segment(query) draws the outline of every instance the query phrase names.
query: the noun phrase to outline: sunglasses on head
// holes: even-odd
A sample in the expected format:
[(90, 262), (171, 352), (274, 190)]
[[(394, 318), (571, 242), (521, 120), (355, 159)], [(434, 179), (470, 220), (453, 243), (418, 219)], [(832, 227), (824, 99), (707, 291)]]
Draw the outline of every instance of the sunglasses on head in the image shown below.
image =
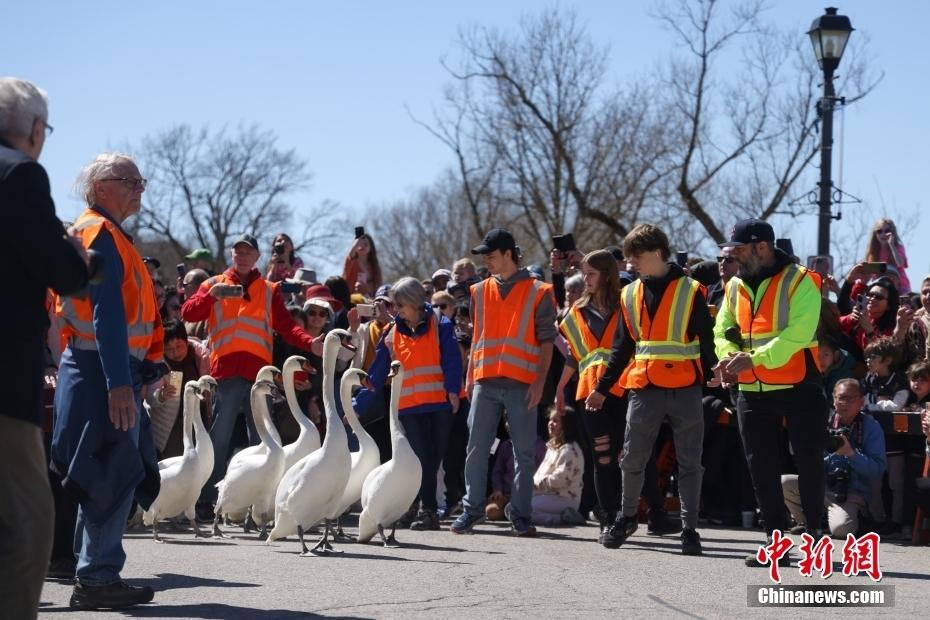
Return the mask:
[(866, 299), (883, 300), (888, 300), (887, 296), (877, 293), (870, 292), (865, 294)]
[(735, 261), (735, 257), (729, 256), (718, 256), (717, 258), (717, 262), (720, 263), (730, 263)]
[(447, 303), (435, 303), (431, 306), (435, 309), (437, 308), (443, 311), (447, 309), (448, 305)]

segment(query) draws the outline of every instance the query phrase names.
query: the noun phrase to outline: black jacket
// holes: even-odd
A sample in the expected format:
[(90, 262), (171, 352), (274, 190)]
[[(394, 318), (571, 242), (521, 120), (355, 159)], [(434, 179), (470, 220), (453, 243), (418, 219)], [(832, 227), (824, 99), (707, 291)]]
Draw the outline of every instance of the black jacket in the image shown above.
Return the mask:
[(45, 365), (45, 336), (49, 321), (44, 305), (47, 287), (65, 295), (79, 291), (87, 285), (87, 271), (83, 260), (75, 249), (66, 239), (62, 223), (56, 216), (47, 175), (41, 165), (23, 153), (0, 142), (0, 211), (2, 218), (0, 229), (0, 262), (5, 272), (4, 300), (0, 305), (0, 324), (7, 335), (5, 344), (0, 348), (0, 376), (7, 387), (6, 400), (0, 414), (40, 424), (42, 379)]

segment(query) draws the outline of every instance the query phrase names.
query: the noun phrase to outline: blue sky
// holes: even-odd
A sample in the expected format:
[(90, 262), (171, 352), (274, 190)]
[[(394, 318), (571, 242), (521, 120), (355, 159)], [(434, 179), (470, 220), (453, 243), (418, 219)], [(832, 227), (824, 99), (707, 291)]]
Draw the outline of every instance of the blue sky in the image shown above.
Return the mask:
[[(315, 175), (311, 189), (293, 197), (296, 219), (293, 230), (301, 230), (300, 207), (332, 198), (350, 211), (405, 196), (409, 190), (431, 182), (452, 160), (446, 148), (410, 120), (404, 106), (427, 118), (448, 78), (439, 60), (453, 54), (458, 28), (474, 23), (514, 30), (522, 13), (544, 6), (537, 2), (318, 2), (162, 1), (157, 3), (33, 1), (6, 3), (4, 36), (0, 40), (0, 73), (32, 80), (50, 92), (50, 121), (56, 128), (42, 156), (61, 218), (74, 218), (81, 206), (69, 191), (79, 168), (101, 150), (139, 142), (142, 137), (179, 122), (217, 126), (256, 123), (277, 133), (282, 146), (296, 148)], [(930, 87), (925, 77), (930, 48), (924, 25), (930, 22), (930, 3), (915, 0), (890, 3), (853, 0), (839, 6), (861, 34), (868, 33), (874, 64), (886, 77), (872, 96), (844, 112), (843, 189), (865, 200), (863, 209), (870, 221), (882, 214), (882, 203), (901, 212), (926, 209), (924, 182), (930, 172), (928, 104)], [(595, 41), (611, 45), (609, 78), (618, 82), (647, 72), (672, 51), (672, 38), (649, 14), (654, 4), (643, 0), (561, 3), (575, 8)], [(826, 3), (806, 0), (779, 0), (767, 14), (772, 23), (804, 33)], [(930, 223), (923, 217), (917, 227), (904, 232), (915, 286), (930, 267)], [(799, 254), (814, 253), (816, 218), (799, 219), (790, 230)], [(815, 170), (792, 195), (813, 186)]]

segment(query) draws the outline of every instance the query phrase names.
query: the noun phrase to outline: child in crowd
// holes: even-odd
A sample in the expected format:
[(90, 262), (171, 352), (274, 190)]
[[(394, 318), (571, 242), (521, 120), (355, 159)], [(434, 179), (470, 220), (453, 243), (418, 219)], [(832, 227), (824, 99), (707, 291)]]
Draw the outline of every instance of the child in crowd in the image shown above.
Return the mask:
[[(494, 452), (494, 463), (490, 473), (492, 491), (487, 500), (485, 509), (486, 519), (494, 521), (506, 519), (505, 508), (510, 498), (514, 477), (514, 460), (512, 443), (510, 439), (502, 440)], [(536, 443), (535, 463), (538, 468), (544, 457), (546, 452), (546, 443), (537, 436)], [(509, 424), (504, 423), (509, 437)]]
[(824, 379), (824, 391), (828, 401), (832, 399), (833, 388), (841, 378), (855, 378), (856, 360), (850, 355), (833, 339), (823, 339), (818, 341), (819, 359), (819, 366)]
[(585, 520), (578, 510), (580, 503), (583, 483), (584, 459), (582, 452), (576, 441), (576, 429), (573, 410), (567, 407), (564, 414), (560, 414), (554, 406), (549, 413), (548, 423), (549, 439), (545, 456), (534, 476), (534, 495), (532, 501), (532, 520), (539, 525), (584, 524)]
[(906, 373), (910, 389), (910, 391), (905, 408), (909, 410), (922, 410), (926, 408), (926, 404), (930, 401), (930, 364), (925, 359), (911, 364)]

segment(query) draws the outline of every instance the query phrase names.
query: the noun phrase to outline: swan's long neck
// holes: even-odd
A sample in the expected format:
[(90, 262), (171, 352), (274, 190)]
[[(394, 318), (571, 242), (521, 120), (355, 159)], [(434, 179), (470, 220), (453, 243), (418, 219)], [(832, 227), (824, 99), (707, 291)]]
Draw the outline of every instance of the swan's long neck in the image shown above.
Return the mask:
[[(199, 400), (194, 386), (189, 385), (184, 387), (183, 408), (183, 444), (185, 451), (194, 446), (194, 442), (192, 425), (195, 419), (200, 422), (199, 407)], [(196, 410), (196, 415), (193, 414)]]
[(271, 449), (281, 449), (281, 441), (277, 432), (272, 432), (268, 430), (273, 425), (270, 414), (268, 404), (268, 400), (270, 396), (270, 389), (264, 386), (257, 386), (252, 388), (250, 396), (254, 423), (257, 431), (263, 442)]
[(359, 434), (361, 430), (361, 426), (356, 413), (353, 407), (352, 398), (352, 390), (356, 383), (352, 381), (347, 373), (341, 382), (340, 389), (340, 397), (345, 417), (354, 433)]
[(200, 402), (198, 398), (196, 403), (185, 404), (185, 410), (192, 405), (191, 414), (191, 419), (197, 446), (200, 447), (205, 441), (208, 436), (208, 432), (203, 422), (200, 410)]
[(302, 411), (298, 399), (295, 383), (296, 368), (286, 365), (283, 372), (284, 388), (287, 404), (290, 411), (297, 424), (303, 429), (308, 428), (312, 423)]
[(324, 403), (324, 409), (326, 417), (326, 432), (322, 447), (327, 446), (336, 441), (346, 442), (347, 438), (343, 424), (338, 414), (335, 398), (335, 373), (338, 351), (341, 346), (340, 342), (328, 339), (325, 343), (322, 386)]
[(405, 439), (405, 435), (399, 420), (399, 405), (403, 384), (404, 374), (404, 370), (398, 370), (392, 381), (392, 385), (391, 396), (389, 406), (389, 422), (392, 444), (392, 448), (396, 448), (400, 439)]

